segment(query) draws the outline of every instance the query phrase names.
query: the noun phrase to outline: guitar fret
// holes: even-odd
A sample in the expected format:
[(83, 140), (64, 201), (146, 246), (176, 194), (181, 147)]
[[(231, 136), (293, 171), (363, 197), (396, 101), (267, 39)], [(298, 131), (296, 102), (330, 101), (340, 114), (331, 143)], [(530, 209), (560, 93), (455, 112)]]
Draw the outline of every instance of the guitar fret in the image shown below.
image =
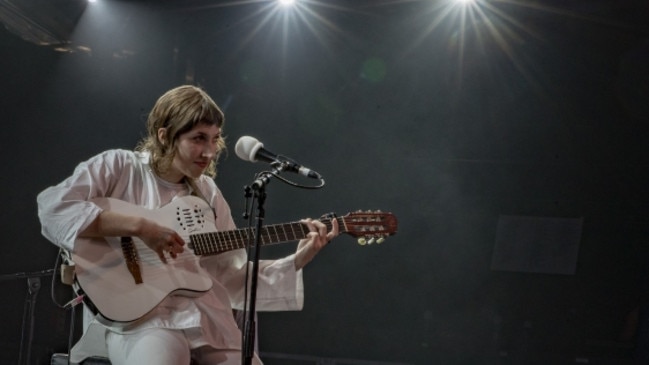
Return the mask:
[(209, 233), (204, 233), (206, 234), (200, 234), (199, 236), (200, 246), (203, 251), (203, 252), (207, 252), (208, 249), (209, 251)]
[(279, 225), (279, 226), (281, 229), (282, 234), (281, 236), (278, 232), (278, 237), (282, 237), (281, 240), (284, 241), (288, 241), (288, 238), (286, 232), (285, 225)]
[(204, 242), (202, 239), (202, 235), (198, 235), (196, 236), (195, 236), (198, 247), (197, 247), (200, 252), (205, 252)]
[(205, 252), (210, 252), (208, 251), (214, 250), (215, 246), (214, 242), (216, 239), (216, 232), (210, 232), (202, 234), (201, 233), (202, 243), (203, 248), (204, 246)]
[[(302, 229), (304, 227), (303, 224), (297, 223), (293, 223), (295, 224), (289, 224), (289, 226), (291, 230), (291, 236), (289, 236), (293, 239), (300, 239), (306, 237)], [(300, 229), (300, 233), (296, 232), (296, 228), (298, 228)]]
[(286, 241), (286, 237), (284, 233), (282, 225), (280, 224), (281, 225), (277, 225), (273, 228), (275, 228), (276, 240), (280, 242), (284, 242)]
[(233, 241), (230, 236), (232, 235), (229, 232), (225, 231), (224, 232), (220, 232), (220, 236), (221, 236), (223, 241), (225, 244), (226, 248), (231, 249), (235, 248), (234, 247)]
[(306, 237), (309, 232), (308, 228), (305, 225), (301, 224), (300, 223), (301, 236), (302, 238)]
[(238, 242), (236, 235), (236, 231), (232, 231), (227, 233), (228, 239), (232, 248), (237, 248), (238, 246), (237, 242)]
[(236, 241), (232, 240), (231, 235), (229, 232), (222, 232), (221, 234), (225, 243), (226, 243), (226, 247), (229, 249), (233, 249), (236, 248), (235, 242)]
[(276, 241), (278, 240), (278, 236), (277, 232), (276, 225), (273, 225), (269, 227), (269, 230), (272, 229), (273, 233), (271, 237), (271, 241)]
[(198, 254), (199, 249), (199, 245), (197, 237), (193, 236), (189, 236), (190, 240), (189, 247), (193, 250), (195, 254)]
[(270, 230), (268, 226), (266, 226), (262, 228), (262, 236), (260, 242), (261, 240), (262, 245), (265, 245), (271, 242), (272, 243)]
[(290, 225), (291, 229), (291, 232), (292, 236), (290, 236), (294, 239), (302, 238), (306, 237), (305, 233), (303, 229), (304, 226), (301, 224), (292, 224)]
[(190, 241), (191, 247), (194, 251), (197, 254), (201, 254), (201, 248), (198, 235), (193, 235), (191, 236), (190, 237)]
[(209, 248), (210, 248), (209, 241), (209, 233), (204, 233), (206, 234), (200, 234), (199, 236), (200, 246), (203, 251), (204, 252), (208, 252)]
[[(265, 244), (264, 240), (267, 236), (267, 231), (266, 227), (262, 227), (259, 236), (259, 242), (263, 245)], [(256, 236), (254, 236), (255, 238), (256, 240)]]
[(216, 250), (227, 249), (228, 247), (227, 243), (228, 242), (223, 239), (223, 232), (214, 232), (214, 233), (213, 237), (216, 242), (215, 241), (214, 247)]
[(244, 233), (244, 231), (242, 230), (238, 230), (234, 232), (235, 240), (236, 241), (237, 241), (236, 237), (238, 234), (239, 238), (238, 241), (243, 242), (245, 242)]

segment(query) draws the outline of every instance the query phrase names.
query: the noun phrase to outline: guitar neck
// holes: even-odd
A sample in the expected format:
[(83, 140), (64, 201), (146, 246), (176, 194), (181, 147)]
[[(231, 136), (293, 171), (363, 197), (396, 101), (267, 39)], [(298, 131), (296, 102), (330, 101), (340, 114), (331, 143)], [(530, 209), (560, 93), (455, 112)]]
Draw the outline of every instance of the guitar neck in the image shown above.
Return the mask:
[[(256, 235), (256, 229), (252, 228), (247, 228), (228, 231), (193, 234), (189, 236), (190, 241), (188, 247), (192, 249), (196, 255), (214, 255), (237, 249), (244, 248), (254, 243)], [(260, 232), (260, 242), (262, 246), (300, 240), (306, 237), (310, 230), (303, 223), (297, 222), (288, 223), (263, 226)], [(332, 226), (332, 219), (321, 219), (320, 221), (330, 230)], [(345, 232), (344, 221), (340, 218), (335, 218), (338, 222), (340, 232)]]

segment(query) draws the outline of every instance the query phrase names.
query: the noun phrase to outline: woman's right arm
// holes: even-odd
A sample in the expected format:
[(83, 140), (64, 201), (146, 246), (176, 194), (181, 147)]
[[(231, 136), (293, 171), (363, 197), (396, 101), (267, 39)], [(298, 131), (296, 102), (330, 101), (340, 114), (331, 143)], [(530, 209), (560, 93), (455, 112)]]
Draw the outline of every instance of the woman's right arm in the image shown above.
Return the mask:
[(153, 221), (140, 217), (125, 215), (120, 213), (104, 210), (82, 231), (79, 233), (79, 237), (112, 237), (135, 236), (139, 238), (153, 250), (157, 253), (162, 262), (166, 262), (165, 252), (168, 252), (171, 257), (175, 259), (179, 253), (183, 252), (184, 241), (175, 231), (166, 227), (159, 225)]
[(119, 176), (125, 172), (123, 170), (125, 151), (106, 151), (78, 165), (73, 174), (62, 182), (43, 191), (37, 196), (38, 212), (44, 236), (53, 243), (72, 252), (78, 237), (138, 236), (164, 260), (164, 251), (169, 251), (172, 257), (182, 251), (183, 241), (176, 233), (151, 221), (141, 218), (104, 210), (92, 202), (93, 198), (109, 196)]

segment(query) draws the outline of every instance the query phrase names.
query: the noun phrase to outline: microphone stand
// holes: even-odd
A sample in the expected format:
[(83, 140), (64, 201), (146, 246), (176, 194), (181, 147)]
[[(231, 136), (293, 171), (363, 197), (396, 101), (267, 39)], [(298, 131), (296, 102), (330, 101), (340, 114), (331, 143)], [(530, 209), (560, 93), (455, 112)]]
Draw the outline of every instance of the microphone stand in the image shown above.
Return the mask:
[[(261, 237), (261, 233), (265, 216), (265, 210), (264, 206), (266, 198), (266, 191), (265, 186), (270, 183), (271, 177), (282, 172), (287, 166), (287, 162), (278, 162), (271, 165), (275, 168), (272, 172), (266, 172), (260, 173), (258, 178), (253, 182), (252, 187), (258, 202), (257, 207), (258, 212), (256, 219), (255, 239), (252, 252), (252, 264), (252, 269), (250, 281), (250, 292), (249, 303), (244, 324), (242, 362), (243, 365), (251, 365), (254, 356), (255, 340), (256, 336), (255, 331), (255, 320), (258, 276), (260, 253), (260, 249), (262, 244)], [(249, 197), (250, 187), (246, 187), (246, 197)]]

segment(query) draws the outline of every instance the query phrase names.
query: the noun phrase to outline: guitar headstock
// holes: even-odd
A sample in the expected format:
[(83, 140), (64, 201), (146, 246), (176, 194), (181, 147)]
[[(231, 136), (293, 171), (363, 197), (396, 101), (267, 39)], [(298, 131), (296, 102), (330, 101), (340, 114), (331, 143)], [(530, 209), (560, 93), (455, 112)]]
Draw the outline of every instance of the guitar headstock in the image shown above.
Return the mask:
[(365, 211), (367, 212), (357, 211), (358, 212), (349, 213), (339, 218), (341, 220), (340, 231), (348, 234), (354, 237), (358, 238), (358, 243), (361, 245), (376, 243), (382, 243), (385, 239), (385, 237), (396, 234), (398, 224), (397, 219), (393, 214), (379, 211)]

